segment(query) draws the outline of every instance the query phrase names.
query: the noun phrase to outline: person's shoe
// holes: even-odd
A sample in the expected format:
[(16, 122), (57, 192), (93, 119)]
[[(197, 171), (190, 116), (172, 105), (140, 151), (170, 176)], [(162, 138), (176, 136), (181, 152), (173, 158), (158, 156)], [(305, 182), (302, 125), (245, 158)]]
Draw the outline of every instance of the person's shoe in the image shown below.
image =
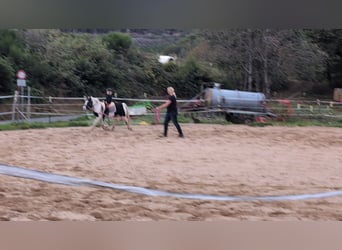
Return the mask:
[(182, 134), (179, 135), (180, 138), (184, 138), (184, 135)]

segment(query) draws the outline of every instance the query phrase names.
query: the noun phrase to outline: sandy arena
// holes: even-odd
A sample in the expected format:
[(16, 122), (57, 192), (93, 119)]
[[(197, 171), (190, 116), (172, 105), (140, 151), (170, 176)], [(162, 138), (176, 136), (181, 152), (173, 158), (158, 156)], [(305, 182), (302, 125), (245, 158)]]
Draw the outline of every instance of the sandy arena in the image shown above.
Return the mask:
[[(174, 127), (171, 123), (169, 138), (158, 137), (162, 132), (162, 126), (133, 126), (133, 131), (128, 131), (125, 126), (117, 126), (115, 131), (111, 132), (96, 128), (93, 132), (89, 132), (89, 127), (57, 128), (8, 131), (0, 131), (0, 164), (22, 167), (54, 173), (108, 182), (183, 193), (207, 194), (241, 196), (254, 196), (320, 193), (342, 189), (342, 129), (323, 127), (252, 127), (240, 125), (215, 125), (181, 124), (186, 138), (178, 138)], [(15, 177), (0, 175), (0, 221), (53, 221), (57, 220), (100, 221), (152, 221), (170, 220), (183, 221), (221, 221), (225, 220), (274, 221), (342, 221), (342, 195), (321, 199), (312, 199), (293, 201), (255, 201), (251, 202), (194, 200), (166, 197), (153, 197), (105, 188), (68, 186)]]

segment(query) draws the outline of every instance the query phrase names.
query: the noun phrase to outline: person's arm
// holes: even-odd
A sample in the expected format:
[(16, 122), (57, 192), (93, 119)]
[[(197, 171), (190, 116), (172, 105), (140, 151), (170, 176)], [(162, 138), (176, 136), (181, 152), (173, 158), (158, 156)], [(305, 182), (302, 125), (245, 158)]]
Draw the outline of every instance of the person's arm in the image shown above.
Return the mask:
[(167, 100), (165, 103), (156, 108), (157, 109), (162, 109), (167, 107), (171, 104), (171, 100)]

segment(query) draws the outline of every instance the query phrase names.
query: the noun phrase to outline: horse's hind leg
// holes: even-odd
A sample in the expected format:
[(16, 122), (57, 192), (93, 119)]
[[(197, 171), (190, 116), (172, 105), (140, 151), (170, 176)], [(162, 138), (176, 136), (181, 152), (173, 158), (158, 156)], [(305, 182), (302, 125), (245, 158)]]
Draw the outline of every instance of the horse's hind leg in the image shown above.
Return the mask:
[(128, 130), (132, 130), (130, 121), (130, 117), (128, 107), (125, 103), (123, 103), (124, 113), (125, 113), (124, 118), (125, 122), (127, 126)]
[(132, 130), (130, 122), (130, 118), (129, 115), (125, 116), (124, 120), (125, 118), (125, 122), (127, 126), (128, 130)]
[(111, 125), (110, 129), (112, 132), (115, 128), (115, 117), (113, 117), (112, 121), (112, 125)]

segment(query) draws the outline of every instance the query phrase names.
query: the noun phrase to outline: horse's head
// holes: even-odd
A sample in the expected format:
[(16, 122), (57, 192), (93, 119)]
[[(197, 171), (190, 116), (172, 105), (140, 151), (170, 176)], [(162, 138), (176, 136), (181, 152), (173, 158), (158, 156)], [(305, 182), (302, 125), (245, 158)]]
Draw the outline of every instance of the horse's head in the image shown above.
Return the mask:
[(87, 110), (92, 111), (94, 106), (93, 107), (93, 102), (92, 97), (87, 97), (89, 98), (85, 98), (85, 102), (83, 106), (83, 110)]

